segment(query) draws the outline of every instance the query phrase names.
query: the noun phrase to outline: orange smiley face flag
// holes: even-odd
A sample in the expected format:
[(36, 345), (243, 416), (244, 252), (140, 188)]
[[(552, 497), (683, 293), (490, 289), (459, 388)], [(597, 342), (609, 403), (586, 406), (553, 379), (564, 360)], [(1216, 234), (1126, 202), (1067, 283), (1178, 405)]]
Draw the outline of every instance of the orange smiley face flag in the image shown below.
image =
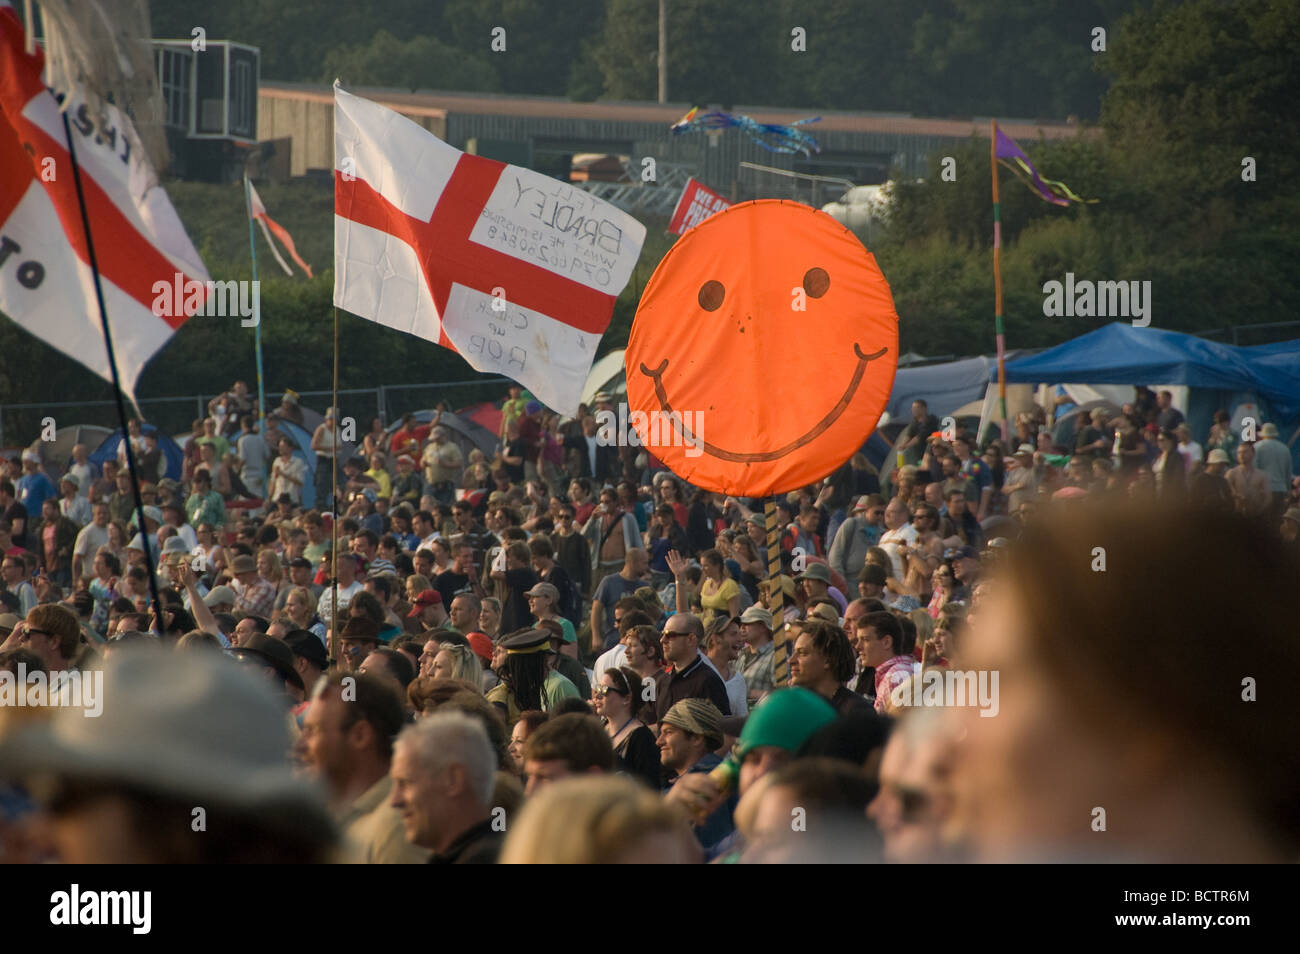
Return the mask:
[(786, 492), (822, 479), (858, 451), (874, 429), (891, 391), (897, 364), (898, 321), (889, 287), (874, 258), (850, 231), (823, 212), (789, 201), (759, 200), (733, 206), (688, 231), (664, 257), (645, 288), (634, 321), (625, 358), (629, 422), (643, 443), (674, 472), (696, 486), (720, 493), (756, 497)]

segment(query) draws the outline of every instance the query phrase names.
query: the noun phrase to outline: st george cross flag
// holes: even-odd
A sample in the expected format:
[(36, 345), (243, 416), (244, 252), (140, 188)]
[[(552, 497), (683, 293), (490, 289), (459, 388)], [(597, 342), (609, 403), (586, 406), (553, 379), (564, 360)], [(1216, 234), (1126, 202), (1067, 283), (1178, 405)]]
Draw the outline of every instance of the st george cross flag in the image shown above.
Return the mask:
[(335, 85), (335, 305), (357, 315), (456, 350), (475, 370), (506, 375), (530, 390), (539, 401), (564, 414), (575, 414), (601, 336), (608, 325), (616, 298), (628, 282), (644, 241), (645, 227), (624, 212), (582, 190), (527, 169), (460, 152), (410, 120), (376, 103), (351, 95)]
[(251, 182), (246, 179), (249, 195), (249, 209), (251, 217), (258, 222), (275, 259), (287, 275), (292, 276), (293, 272), (281, 255), (272, 234), (284, 245), (293, 259), (309, 278), (313, 275), (309, 265), (305, 263), (297, 253), (295, 244), (289, 232), (268, 215), (257, 191)]
[[(0, 310), (26, 330), (111, 381), (80, 207), (59, 102), (41, 81), (45, 55), (25, 53), (22, 24), (7, 0), (0, 0)], [(115, 107), (106, 106), (106, 124), (98, 128), (79, 90), (66, 91), (68, 112), (123, 391), (132, 397), (142, 368), (189, 316), (182, 309), (156, 308), (155, 283), (171, 287), (187, 281), (207, 282), (208, 275), (167, 196), (156, 180), (130, 120)]]

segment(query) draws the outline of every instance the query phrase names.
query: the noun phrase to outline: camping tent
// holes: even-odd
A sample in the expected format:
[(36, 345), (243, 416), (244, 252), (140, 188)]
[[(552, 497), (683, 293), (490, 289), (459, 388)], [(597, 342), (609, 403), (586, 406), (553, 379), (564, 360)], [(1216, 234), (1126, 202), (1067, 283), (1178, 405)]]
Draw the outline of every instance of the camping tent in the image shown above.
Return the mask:
[[(490, 459), (495, 455), (498, 442), (496, 436), (485, 427), (463, 413), (454, 413), (443, 411), (439, 424), (449, 429), (452, 438), (461, 449), (463, 456), (467, 459), (471, 450), (477, 449)], [(414, 411), (414, 417), (419, 424), (429, 424), (433, 419), (436, 413), (431, 410)], [(401, 425), (401, 421), (396, 421), (385, 430), (391, 436)]]
[(82, 444), (89, 448), (96, 448), (112, 433), (110, 429), (94, 425), (72, 425), (59, 428), (55, 432), (53, 441), (36, 441), (30, 447), (41, 454), (43, 467), (52, 479), (65, 473), (72, 458), (72, 450), (75, 445)]
[(1242, 395), (1253, 395), (1268, 405), (1267, 416), (1280, 421), (1300, 416), (1300, 374), (1280, 369), (1294, 353), (1273, 345), (1274, 351), (1235, 347), (1181, 333), (1153, 328), (1136, 328), (1126, 323), (1111, 323), (1043, 352), (1011, 362), (1007, 367), (1007, 381), (1029, 383), (1074, 383), (1131, 385), (1178, 384), (1190, 388), (1186, 415), (1195, 433), (1203, 436), (1215, 409), (1232, 407)]
[[(154, 425), (144, 424), (142, 429), (145, 434), (157, 434), (159, 446), (166, 464), (164, 477), (174, 480), (181, 480), (183, 464), (183, 452), (179, 445), (169, 436), (157, 430)], [(124, 432), (119, 428), (106, 437), (89, 456), (90, 462), (100, 469), (106, 460), (116, 460), (119, 446)]]
[(582, 392), (582, 403), (591, 405), (596, 394), (602, 390), (612, 395), (625, 393), (626, 387), (624, 360), (625, 350), (618, 349), (598, 359), (593, 363)]

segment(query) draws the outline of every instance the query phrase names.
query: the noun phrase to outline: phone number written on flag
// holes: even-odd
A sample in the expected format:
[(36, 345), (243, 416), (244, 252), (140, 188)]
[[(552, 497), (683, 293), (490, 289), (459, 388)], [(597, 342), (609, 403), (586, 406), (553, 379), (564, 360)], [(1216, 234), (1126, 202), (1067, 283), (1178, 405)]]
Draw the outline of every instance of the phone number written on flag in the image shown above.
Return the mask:
[(511, 221), (508, 216), (486, 210), (481, 215), (482, 220), (492, 223), (482, 234), (485, 239), (503, 249), (518, 252), (520, 257), (530, 258), (557, 273), (583, 276), (606, 288), (611, 282), (610, 270), (600, 263), (605, 258), (593, 250), (565, 248), (570, 244), (561, 236), (547, 235), (541, 230)]

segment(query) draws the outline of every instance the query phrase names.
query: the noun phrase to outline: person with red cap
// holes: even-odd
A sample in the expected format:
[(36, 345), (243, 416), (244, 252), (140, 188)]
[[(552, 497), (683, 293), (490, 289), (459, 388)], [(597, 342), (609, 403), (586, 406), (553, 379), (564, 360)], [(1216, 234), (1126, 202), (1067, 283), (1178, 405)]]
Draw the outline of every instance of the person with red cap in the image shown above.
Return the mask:
[(445, 628), (449, 618), (444, 608), (441, 594), (435, 589), (426, 589), (418, 594), (408, 615), (409, 618), (417, 618), (426, 630)]

